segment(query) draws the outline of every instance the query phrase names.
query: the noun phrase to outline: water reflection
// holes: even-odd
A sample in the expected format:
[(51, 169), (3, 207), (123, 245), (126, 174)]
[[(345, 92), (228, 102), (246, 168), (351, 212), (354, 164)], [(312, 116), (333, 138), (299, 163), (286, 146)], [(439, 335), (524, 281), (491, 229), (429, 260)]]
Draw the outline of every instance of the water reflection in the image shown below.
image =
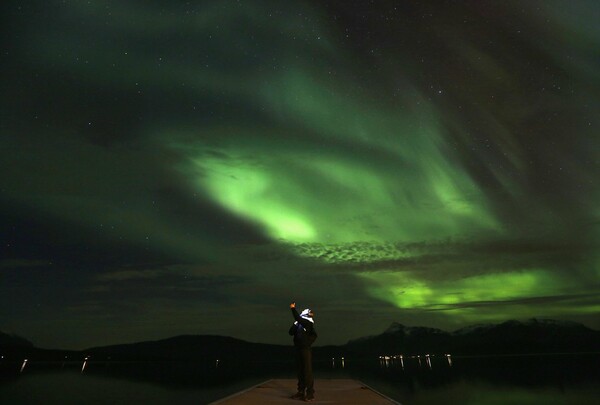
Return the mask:
[[(330, 357), (315, 361), (315, 378), (351, 378), (360, 380), (402, 403), (421, 404), (450, 403), (483, 404), (594, 403), (600, 395), (600, 355), (574, 356), (526, 356), (466, 357), (442, 353), (384, 355), (370, 359), (360, 359), (344, 357)], [(116, 399), (136, 391), (143, 391), (138, 397), (148, 399), (148, 403), (207, 403), (251, 385), (272, 378), (294, 378), (294, 361), (241, 362), (228, 358), (185, 361), (124, 362), (89, 357), (62, 359), (56, 362), (45, 362), (22, 358), (0, 361), (0, 397), (9, 399), (8, 403), (23, 403), (22, 399), (34, 392), (34, 396), (53, 398), (54, 390), (59, 391), (67, 398), (77, 398), (90, 395), (99, 398), (98, 403), (109, 403), (111, 398), (104, 391), (111, 392)]]
[[(334, 357), (332, 357), (331, 361), (331, 368), (334, 369), (338, 367), (337, 365), (336, 358)], [(342, 369), (345, 368), (345, 359), (346, 358), (342, 357), (338, 360), (339, 362), (339, 364)]]
[[(403, 370), (405, 370), (405, 356), (402, 353), (397, 355), (383, 355), (379, 356), (379, 364), (381, 368), (399, 367)], [(420, 355), (412, 355), (406, 357), (410, 361), (415, 361), (420, 369), (422, 366), (422, 358), (424, 358), (428, 369), (433, 369), (434, 360), (437, 356), (434, 354), (425, 354), (424, 356)], [(441, 362), (436, 360), (436, 363), (440, 366), (452, 367), (452, 355), (447, 353), (440, 357)]]
[(86, 367), (89, 357), (90, 356), (86, 356), (83, 363), (81, 370), (81, 373), (83, 373)]

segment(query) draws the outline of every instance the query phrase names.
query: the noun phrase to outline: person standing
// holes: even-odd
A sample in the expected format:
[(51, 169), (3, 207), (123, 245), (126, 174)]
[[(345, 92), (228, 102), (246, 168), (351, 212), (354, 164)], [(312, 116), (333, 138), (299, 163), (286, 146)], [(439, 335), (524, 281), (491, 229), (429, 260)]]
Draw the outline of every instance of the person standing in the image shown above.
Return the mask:
[(312, 368), (312, 351), (311, 347), (317, 337), (317, 334), (314, 327), (314, 314), (312, 310), (308, 308), (303, 310), (299, 315), (297, 311), (295, 302), (290, 304), (290, 308), (295, 321), (289, 330), (289, 335), (293, 336), (298, 381), (297, 388), (297, 393), (291, 397), (297, 399), (302, 399), (307, 402), (314, 400), (314, 382)]

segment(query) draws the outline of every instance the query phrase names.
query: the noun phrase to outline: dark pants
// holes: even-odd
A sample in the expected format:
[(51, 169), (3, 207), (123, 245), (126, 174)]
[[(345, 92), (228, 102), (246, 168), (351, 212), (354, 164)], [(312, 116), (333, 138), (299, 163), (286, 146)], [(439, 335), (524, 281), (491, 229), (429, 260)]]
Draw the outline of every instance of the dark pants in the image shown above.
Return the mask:
[(312, 353), (311, 348), (305, 348), (295, 347), (295, 353), (297, 369), (298, 385), (298, 392), (304, 392), (306, 389), (306, 394), (314, 394), (314, 383), (312, 367)]

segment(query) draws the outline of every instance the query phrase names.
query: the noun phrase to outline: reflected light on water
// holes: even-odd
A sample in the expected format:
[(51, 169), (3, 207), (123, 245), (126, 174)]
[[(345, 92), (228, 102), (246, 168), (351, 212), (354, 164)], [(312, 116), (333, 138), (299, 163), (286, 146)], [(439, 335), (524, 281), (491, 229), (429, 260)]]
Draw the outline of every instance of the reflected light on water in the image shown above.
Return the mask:
[(83, 373), (86, 367), (89, 357), (88, 355), (87, 357), (85, 357), (81, 370), (81, 373)]
[(22, 373), (24, 370), (27, 364), (28, 360), (29, 359), (24, 359), (24, 360), (21, 367), (20, 372)]
[[(424, 404), (501, 404), (516, 403), (526, 405), (596, 403), (599, 394), (598, 373), (598, 355), (508, 356), (458, 356), (456, 366), (450, 353), (382, 355), (363, 362), (353, 358), (345, 368), (345, 357), (325, 357), (325, 362), (317, 362), (316, 377), (357, 376), (376, 389), (403, 403)], [(1, 403), (65, 403), (64, 398), (73, 399), (72, 403), (102, 404), (109, 403), (126, 403), (133, 396), (141, 400), (136, 403), (158, 404), (187, 403), (208, 403), (231, 394), (268, 378), (287, 378), (289, 363), (267, 364), (264, 373), (245, 381), (247, 367), (264, 367), (265, 363), (251, 364), (244, 368), (234, 361), (222, 361), (213, 357), (200, 366), (196, 361), (162, 362), (108, 361), (96, 355), (83, 358), (78, 356), (65, 357), (63, 353), (55, 362), (22, 357), (1, 357), (0, 370), (7, 379), (0, 391)], [(86, 402), (77, 402), (76, 398), (87, 398)], [(214, 366), (218, 360), (219, 368), (216, 373)], [(328, 370), (333, 363), (336, 370)]]
[[(345, 368), (345, 358), (343, 357), (342, 356), (339, 360), (341, 367), (341, 368)], [(332, 362), (332, 368), (336, 368), (336, 361), (335, 357), (333, 357), (331, 358)]]
[[(423, 366), (423, 357), (425, 360), (425, 364), (429, 370), (433, 370), (433, 364), (435, 356), (437, 355), (428, 353), (423, 355), (411, 355), (407, 356), (400, 354), (390, 356), (388, 355), (379, 355), (379, 364), (381, 368), (400, 368), (405, 372), (405, 367), (409, 367), (412, 363), (415, 367), (422, 368)], [(448, 366), (452, 366), (451, 354), (443, 354)], [(407, 362), (405, 365), (405, 358)], [(441, 363), (437, 362), (440, 366)]]

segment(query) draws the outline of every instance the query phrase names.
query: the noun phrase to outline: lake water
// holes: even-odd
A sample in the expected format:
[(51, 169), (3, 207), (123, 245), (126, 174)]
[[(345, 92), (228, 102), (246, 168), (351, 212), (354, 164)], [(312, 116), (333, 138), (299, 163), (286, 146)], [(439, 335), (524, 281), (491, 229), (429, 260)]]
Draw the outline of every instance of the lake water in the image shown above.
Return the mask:
[[(502, 357), (451, 357), (451, 364), (445, 356), (395, 359), (354, 362), (350, 359), (338, 360), (315, 362), (315, 378), (356, 378), (403, 404), (471, 404), (475, 405), (498, 404), (585, 404), (600, 403), (600, 354), (583, 355), (506, 356)], [(294, 378), (294, 366), (290, 361), (254, 363), (214, 362), (202, 364), (195, 362), (123, 362), (89, 360), (82, 373), (83, 362), (49, 363), (29, 362), (20, 374), (21, 363), (0, 362), (0, 404), (205, 404), (271, 378)], [(318, 382), (315, 387), (318, 396)]]

